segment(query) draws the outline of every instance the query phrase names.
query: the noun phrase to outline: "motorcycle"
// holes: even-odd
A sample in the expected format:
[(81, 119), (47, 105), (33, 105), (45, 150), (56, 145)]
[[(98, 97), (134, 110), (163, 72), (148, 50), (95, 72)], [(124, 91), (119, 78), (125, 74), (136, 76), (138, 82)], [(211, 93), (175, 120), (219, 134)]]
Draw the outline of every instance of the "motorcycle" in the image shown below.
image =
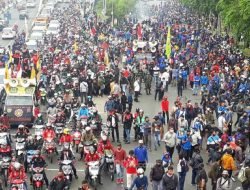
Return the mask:
[(91, 147), (94, 147), (94, 142), (90, 141), (87, 141), (83, 143), (83, 144), (84, 158), (88, 153), (89, 155), (89, 151)]
[(42, 137), (43, 132), (44, 128), (44, 125), (36, 125), (33, 127), (35, 130), (35, 135), (37, 138), (37, 140), (40, 140)]
[(27, 168), (25, 169), (30, 168), (31, 165), (30, 164), (33, 157), (38, 154), (38, 150), (28, 150), (27, 153), (27, 158), (26, 156), (27, 161), (26, 159), (27, 163)]
[(81, 141), (80, 142), (81, 138), (81, 130), (80, 132), (79, 128), (76, 128), (73, 134), (73, 146), (76, 146), (76, 153), (78, 153), (79, 145)]
[(71, 104), (66, 104), (65, 107), (65, 115), (67, 119), (71, 118), (72, 113)]
[(56, 150), (56, 146), (55, 143), (52, 138), (46, 138), (44, 144), (45, 142), (45, 151), (47, 155), (47, 156), (51, 163), (53, 163), (53, 155)]
[(10, 186), (11, 188), (9, 189), (14, 190), (26, 190), (26, 187), (24, 185), (24, 180), (20, 179), (15, 179), (10, 182), (11, 185)]
[(97, 187), (97, 181), (99, 173), (100, 167), (100, 162), (98, 161), (91, 161), (93, 162), (89, 162), (87, 163), (89, 168), (89, 176), (90, 176), (89, 178), (90, 182), (94, 189), (98, 188)]
[(82, 127), (83, 127), (87, 126), (88, 122), (87, 119), (88, 121), (88, 117), (84, 116), (80, 118), (81, 123)]
[(23, 163), (24, 159), (25, 151), (25, 146), (26, 142), (24, 138), (19, 138), (19, 136), (16, 140), (16, 152), (17, 158), (20, 163)]
[(106, 149), (104, 158), (105, 160), (106, 168), (110, 175), (111, 181), (115, 180), (114, 179), (115, 166), (114, 165), (114, 156), (112, 152), (108, 150), (107, 151)]
[(33, 173), (32, 181), (33, 189), (36, 190), (42, 190), (43, 188), (44, 181), (43, 172), (44, 168), (37, 167), (32, 169)]
[(63, 128), (64, 124), (60, 123), (55, 123), (54, 127), (56, 135), (58, 141), (59, 143), (59, 140), (63, 132)]
[(1, 168), (0, 172), (2, 177), (2, 181), (4, 182), (5, 187), (7, 187), (8, 183), (8, 174), (9, 176), (8, 171), (8, 169), (11, 161), (11, 157), (7, 156), (5, 156), (1, 158), (0, 163), (0, 170)]
[(41, 88), (40, 91), (41, 91), (40, 95), (41, 97), (40, 101), (41, 105), (45, 105), (47, 101), (46, 97), (47, 93), (45, 89)]
[(73, 172), (71, 164), (72, 164), (72, 160), (63, 160), (62, 162), (61, 160), (61, 164), (62, 172), (63, 172), (65, 177), (69, 180), (70, 180), (71, 183), (72, 179), (72, 172)]
[(89, 126), (91, 127), (93, 134), (97, 137), (101, 136), (100, 135), (100, 132), (98, 126), (98, 124), (94, 119), (90, 121)]

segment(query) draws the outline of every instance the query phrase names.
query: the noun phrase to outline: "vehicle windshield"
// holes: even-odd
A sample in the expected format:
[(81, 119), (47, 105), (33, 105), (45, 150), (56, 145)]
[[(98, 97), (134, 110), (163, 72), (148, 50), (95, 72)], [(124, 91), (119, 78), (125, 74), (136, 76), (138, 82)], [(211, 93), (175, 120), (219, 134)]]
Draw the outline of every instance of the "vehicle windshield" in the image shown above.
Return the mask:
[(24, 105), (22, 106), (28, 105), (26, 106), (31, 105), (33, 105), (33, 100), (32, 96), (7, 96), (6, 99), (6, 103), (4, 103), (8, 106), (12, 106), (13, 105), (17, 106), (21, 105), (19, 106)]
[(12, 31), (12, 30), (8, 28), (4, 28), (6, 29), (3, 29), (3, 33), (8, 33)]

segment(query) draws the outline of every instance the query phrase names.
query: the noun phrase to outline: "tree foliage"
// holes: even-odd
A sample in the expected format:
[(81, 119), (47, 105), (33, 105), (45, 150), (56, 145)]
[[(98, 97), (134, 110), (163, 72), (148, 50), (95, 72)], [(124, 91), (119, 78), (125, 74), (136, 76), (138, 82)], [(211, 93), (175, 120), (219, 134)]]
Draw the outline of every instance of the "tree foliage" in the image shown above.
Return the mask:
[[(106, 14), (107, 16), (111, 16), (112, 14), (112, 3), (113, 5), (113, 10), (114, 18), (121, 19), (130, 12), (132, 12), (136, 3), (136, 0), (106, 0)], [(103, 0), (98, 0), (96, 4), (96, 8), (97, 12), (101, 13), (103, 9)]]

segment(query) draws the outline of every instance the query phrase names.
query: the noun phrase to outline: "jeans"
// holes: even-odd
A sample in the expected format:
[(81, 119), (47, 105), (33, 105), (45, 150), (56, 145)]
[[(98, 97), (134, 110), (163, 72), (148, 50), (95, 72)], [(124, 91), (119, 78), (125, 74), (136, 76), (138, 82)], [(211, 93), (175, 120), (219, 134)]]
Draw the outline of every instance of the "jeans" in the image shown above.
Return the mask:
[(119, 132), (118, 127), (112, 127), (112, 140), (115, 141), (115, 137), (114, 133), (116, 133), (116, 137), (118, 142), (119, 140)]
[(196, 180), (195, 182), (196, 178), (197, 174), (198, 174), (198, 170), (196, 169), (192, 169), (192, 179), (191, 183), (192, 185), (196, 184)]
[(155, 150), (157, 147), (157, 145), (160, 146), (160, 134), (161, 133), (157, 132), (155, 133), (154, 134), (154, 142)]
[(146, 147), (150, 150), (151, 150), (151, 133), (147, 134), (145, 134), (143, 135), (144, 139), (144, 143)]
[(198, 84), (194, 84), (193, 87), (193, 93), (194, 95), (198, 95), (199, 84), (198, 86)]
[(170, 155), (171, 159), (172, 158), (174, 151), (175, 147), (172, 147), (166, 146), (166, 150)]
[(167, 111), (163, 111), (163, 117), (166, 123), (165, 117), (166, 118), (167, 116), (167, 124), (169, 121), (169, 112)]
[(84, 103), (87, 101), (87, 92), (80, 92), (81, 96), (81, 102)]
[(130, 134), (131, 128), (124, 128), (126, 136), (126, 142), (130, 142)]
[(162, 180), (158, 181), (153, 180), (152, 183), (152, 190), (162, 190)]
[(124, 91), (126, 95), (126, 92), (127, 84), (121, 84), (122, 89), (123, 93)]
[(186, 172), (179, 172), (179, 186), (178, 190), (184, 190), (184, 186), (185, 182)]
[(116, 164), (116, 167), (117, 179), (123, 179), (124, 173), (124, 167), (120, 164)]

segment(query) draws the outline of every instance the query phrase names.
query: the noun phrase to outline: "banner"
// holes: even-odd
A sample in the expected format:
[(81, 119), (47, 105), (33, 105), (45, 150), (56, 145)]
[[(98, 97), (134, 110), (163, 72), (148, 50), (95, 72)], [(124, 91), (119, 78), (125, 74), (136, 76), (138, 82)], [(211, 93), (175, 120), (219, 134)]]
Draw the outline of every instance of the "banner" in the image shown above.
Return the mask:
[(167, 36), (166, 45), (165, 54), (168, 59), (170, 58), (171, 52), (171, 36), (170, 31), (171, 29), (169, 25), (168, 27), (168, 32)]

